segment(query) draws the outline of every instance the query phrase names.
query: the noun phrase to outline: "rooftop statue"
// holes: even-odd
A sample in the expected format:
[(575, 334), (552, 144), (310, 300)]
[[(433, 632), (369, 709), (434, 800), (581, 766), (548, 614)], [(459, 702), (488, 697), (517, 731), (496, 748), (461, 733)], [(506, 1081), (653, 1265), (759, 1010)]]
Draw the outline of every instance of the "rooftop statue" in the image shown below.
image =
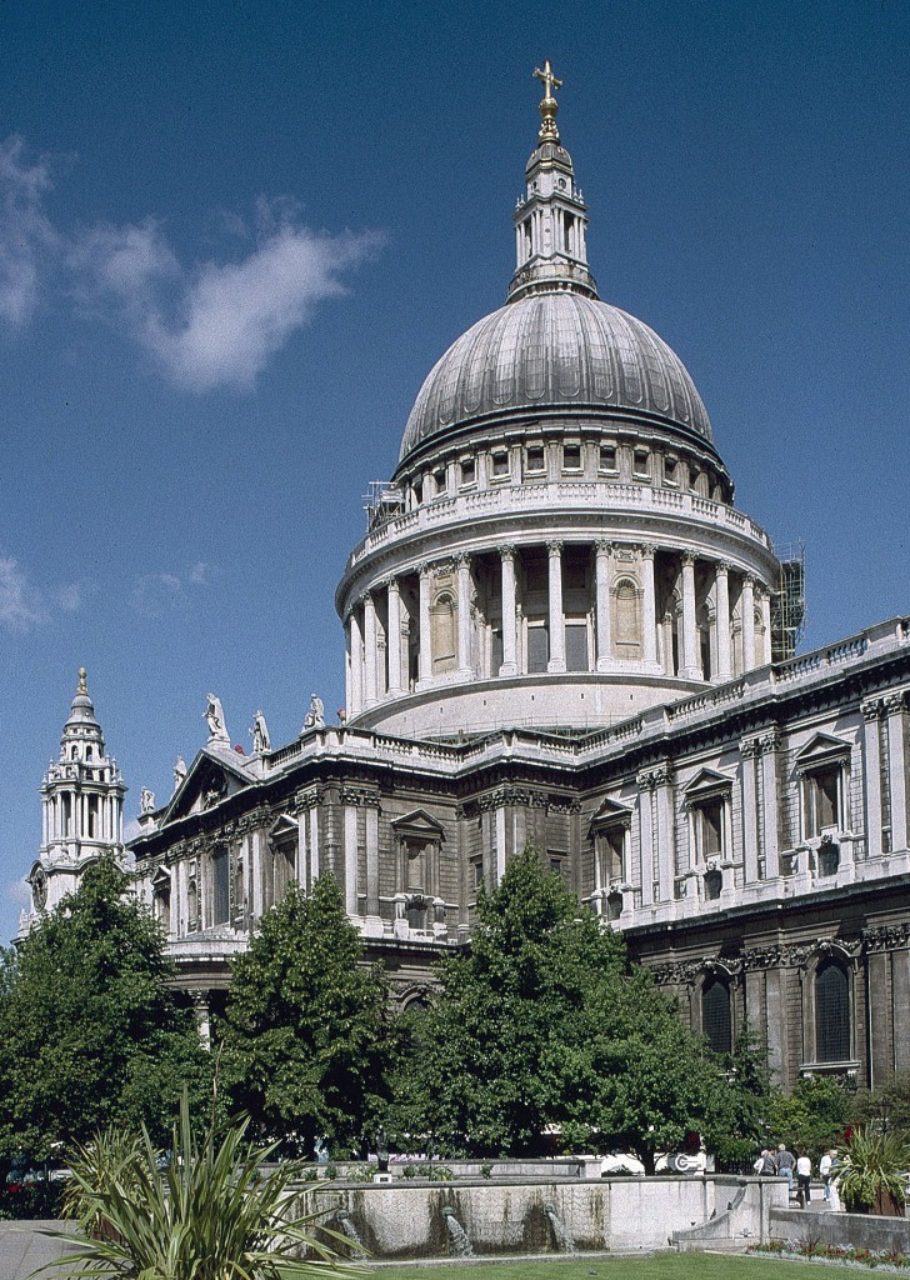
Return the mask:
[(230, 745), (230, 740), (226, 727), (224, 714), (221, 701), (216, 695), (208, 692), (206, 709), (203, 714), (203, 718), (207, 721), (210, 735), (208, 740), (209, 744)]

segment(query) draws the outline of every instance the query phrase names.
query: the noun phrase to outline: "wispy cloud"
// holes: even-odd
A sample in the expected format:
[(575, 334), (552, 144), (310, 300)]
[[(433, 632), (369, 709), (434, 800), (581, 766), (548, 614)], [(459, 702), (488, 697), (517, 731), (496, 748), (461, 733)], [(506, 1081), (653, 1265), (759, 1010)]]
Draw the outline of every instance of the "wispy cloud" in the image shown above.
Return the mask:
[(28, 161), (24, 141), (16, 135), (0, 144), (0, 318), (14, 328), (21, 326), (31, 318), (38, 301), (41, 275), (47, 259), (56, 255), (59, 245), (59, 238), (44, 211), (43, 200), (51, 185), (49, 167), (45, 160)]
[(29, 886), (24, 879), (16, 879), (6, 882), (4, 888), (3, 895), (6, 900), (21, 907), (29, 907), (31, 903), (31, 892)]
[(46, 621), (49, 615), (40, 590), (30, 581), (26, 572), (15, 558), (0, 555), (0, 623), (9, 630), (20, 632), (29, 630), (33, 625)]
[(345, 293), (344, 278), (378, 248), (382, 238), (373, 232), (330, 234), (304, 225), (297, 204), (287, 199), (258, 201), (253, 231), (241, 216), (219, 213), (230, 250), (228, 260), (208, 259), (187, 266), (169, 242), (161, 222), (153, 218), (122, 226), (97, 224), (70, 235), (54, 227), (45, 210), (45, 198), (51, 186), (51, 168), (46, 160), (28, 160), (23, 140), (15, 136), (0, 145), (0, 323), (21, 328), (35, 312), (45, 277), (56, 280), (56, 303), (68, 299), (84, 311), (122, 326), (168, 380), (184, 390), (204, 392), (223, 387), (248, 391), (270, 359), (296, 331), (310, 323), (320, 302)]
[(215, 567), (205, 561), (198, 561), (189, 566), (184, 575), (170, 572), (159, 572), (142, 575), (135, 580), (130, 595), (130, 605), (139, 616), (149, 619), (159, 618), (184, 605), (193, 590), (210, 585), (216, 571)]
[(95, 229), (83, 236), (70, 255), (70, 264), (80, 280), (83, 295), (112, 306), (164, 374), (179, 387), (198, 392), (221, 387), (249, 390), (271, 357), (295, 331), (309, 322), (319, 302), (344, 292), (341, 275), (361, 262), (377, 246), (378, 238), (370, 233), (333, 235), (315, 232), (291, 220), (264, 229), (248, 255), (229, 263), (205, 262), (190, 271), (181, 266), (157, 223), (149, 221), (141, 225)]

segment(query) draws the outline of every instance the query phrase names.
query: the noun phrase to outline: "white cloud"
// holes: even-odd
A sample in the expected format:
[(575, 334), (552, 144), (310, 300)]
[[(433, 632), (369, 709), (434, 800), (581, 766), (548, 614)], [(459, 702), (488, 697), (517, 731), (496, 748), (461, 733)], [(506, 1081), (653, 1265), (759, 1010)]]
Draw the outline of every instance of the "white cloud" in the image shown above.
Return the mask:
[(319, 302), (345, 292), (342, 277), (378, 247), (381, 238), (373, 233), (331, 235), (303, 226), (298, 205), (290, 199), (260, 200), (256, 208), (256, 239), (250, 248), (248, 227), (241, 217), (220, 211), (223, 230), (237, 252), (231, 261), (206, 260), (189, 267), (181, 262), (155, 218), (121, 226), (97, 224), (73, 236), (57, 231), (45, 212), (44, 199), (52, 183), (47, 161), (28, 162), (22, 138), (13, 137), (0, 144), (0, 320), (19, 328), (31, 318), (38, 301), (42, 279), (52, 269), (77, 305), (124, 327), (172, 384), (198, 393), (221, 387), (249, 390), (270, 359), (311, 318)]
[(209, 586), (217, 570), (215, 566), (200, 560), (192, 564), (183, 576), (169, 572), (150, 573), (140, 576), (134, 582), (130, 597), (131, 606), (140, 616), (151, 619), (161, 617), (186, 603), (189, 589)]
[(25, 147), (22, 138), (13, 136), (0, 144), (0, 318), (13, 327), (23, 326), (31, 317), (38, 302), (42, 272), (48, 256), (56, 253), (59, 239), (43, 209), (43, 197), (52, 185), (47, 161), (28, 162), (25, 157)]
[(94, 583), (82, 581), (76, 581), (57, 587), (52, 594), (59, 609), (66, 613), (76, 612), (82, 608), (86, 601), (87, 597), (91, 596), (97, 590)]
[(40, 590), (30, 582), (26, 573), (14, 557), (0, 556), (0, 624), (13, 631), (26, 631), (32, 626), (47, 620), (48, 613)]
[(330, 236), (287, 221), (269, 226), (249, 255), (230, 263), (205, 262), (188, 272), (181, 267), (157, 224), (150, 221), (138, 226), (96, 229), (81, 238), (69, 260), (82, 279), (84, 293), (113, 301), (135, 337), (173, 384), (192, 391), (207, 391), (219, 387), (250, 389), (272, 355), (283, 346), (293, 332), (308, 323), (318, 302), (345, 292), (339, 276), (365, 258), (379, 242), (372, 234)]
[(177, 576), (169, 573), (154, 573), (140, 576), (134, 583), (131, 595), (131, 603), (134, 610), (141, 616), (148, 618), (159, 618), (179, 604), (183, 595), (182, 581)]

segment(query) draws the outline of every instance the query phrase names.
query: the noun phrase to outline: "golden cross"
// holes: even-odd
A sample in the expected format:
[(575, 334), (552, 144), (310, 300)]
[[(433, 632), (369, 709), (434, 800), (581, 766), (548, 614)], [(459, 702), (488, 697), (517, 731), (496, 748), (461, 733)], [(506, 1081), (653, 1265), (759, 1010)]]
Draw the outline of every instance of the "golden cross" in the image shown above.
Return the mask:
[(536, 67), (533, 72), (533, 77), (538, 78), (544, 84), (545, 90), (545, 99), (553, 99), (553, 88), (562, 88), (564, 82), (556, 77), (552, 71), (549, 59), (545, 59), (543, 71)]

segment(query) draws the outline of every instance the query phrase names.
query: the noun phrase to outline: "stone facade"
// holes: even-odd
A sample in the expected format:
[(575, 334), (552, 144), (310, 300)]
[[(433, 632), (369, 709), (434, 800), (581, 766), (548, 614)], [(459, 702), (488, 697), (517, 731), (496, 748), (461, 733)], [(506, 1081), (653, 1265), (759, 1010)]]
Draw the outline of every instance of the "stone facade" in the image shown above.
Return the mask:
[(408, 421), (391, 481), (375, 485), (368, 532), (349, 557), (335, 599), (345, 631), (346, 713), (328, 727), (317, 698), (297, 741), (272, 749), (260, 715), (252, 757), (231, 751), (218, 699), (209, 698), (210, 739), (133, 843), (140, 892), (161, 921), (185, 983), (205, 998), (228, 983), (230, 961), (293, 878), (307, 888), (322, 870), (334, 874), (370, 955), (385, 961), (400, 1005), (426, 998), (434, 959), (469, 942), (479, 886), (495, 886), (512, 856), (531, 840), (547, 862), (681, 1001), (684, 1015), (720, 1049), (748, 1025), (767, 1041), (771, 1063), (784, 1086), (813, 1071), (848, 1073), (872, 1085), (908, 1062), (910, 994), (907, 697), (910, 686), (910, 620), (892, 619), (835, 645), (796, 658), (793, 615), (786, 612), (787, 573), (765, 532), (733, 505), (733, 488), (700, 396), (678, 357), (647, 326), (600, 300), (587, 263), (587, 213), (548, 93), (515, 215), (516, 267), (506, 305), (464, 334), (431, 370)]

